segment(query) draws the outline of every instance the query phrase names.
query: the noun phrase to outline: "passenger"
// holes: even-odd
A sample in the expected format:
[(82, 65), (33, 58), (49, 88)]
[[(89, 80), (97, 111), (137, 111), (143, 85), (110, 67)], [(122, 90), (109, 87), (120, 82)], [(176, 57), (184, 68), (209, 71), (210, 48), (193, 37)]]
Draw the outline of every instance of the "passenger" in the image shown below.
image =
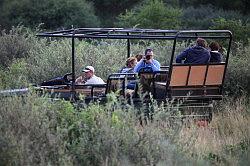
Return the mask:
[(77, 85), (81, 85), (85, 84), (83, 85), (96, 84), (105, 84), (105, 82), (99, 77), (98, 77), (94, 74), (95, 72), (95, 70), (93, 66), (88, 66), (86, 67), (82, 70), (83, 74), (79, 77), (78, 77), (75, 82)]
[(160, 69), (160, 63), (158, 61), (153, 58), (154, 57), (153, 50), (151, 48), (147, 48), (145, 51), (145, 55), (144, 56), (137, 64), (134, 69), (134, 73), (135, 72), (137, 73), (143, 69), (145, 69), (145, 71), (154, 71), (152, 72), (159, 71)]
[(137, 59), (134, 57), (129, 57), (126, 61), (126, 66), (121, 69), (120, 72), (121, 73), (134, 73), (134, 67), (135, 67), (137, 63)]
[(192, 63), (199, 64), (208, 63), (210, 58), (210, 54), (208, 50), (206, 48), (206, 44), (207, 46), (206, 40), (202, 38), (198, 38), (196, 41), (196, 45), (192, 47), (188, 48), (185, 50), (180, 54), (176, 57), (176, 63), (182, 63), (183, 60), (184, 62), (185, 63)]
[(134, 57), (136, 57), (138, 63), (143, 57), (143, 55), (142, 54), (138, 54)]
[(210, 50), (211, 48), (210, 53), (211, 57), (210, 58), (210, 62), (222, 62), (222, 55), (219, 51), (221, 47), (220, 46), (217, 42), (211, 42), (209, 46)]
[[(134, 67), (135, 67), (137, 63), (137, 59), (134, 57), (129, 57), (126, 61), (126, 65), (125, 67), (121, 69), (120, 73), (134, 73)], [(130, 80), (129, 82), (128, 80), (127, 89), (132, 89), (134, 90), (136, 85), (136, 81), (132, 80)]]

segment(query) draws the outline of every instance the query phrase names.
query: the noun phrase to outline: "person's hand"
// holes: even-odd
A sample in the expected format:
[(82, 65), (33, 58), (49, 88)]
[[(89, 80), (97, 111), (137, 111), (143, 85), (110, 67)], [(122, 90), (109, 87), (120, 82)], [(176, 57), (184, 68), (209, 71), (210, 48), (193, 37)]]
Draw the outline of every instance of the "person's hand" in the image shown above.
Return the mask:
[(147, 65), (148, 64), (152, 64), (153, 63), (152, 59), (148, 59), (150, 60), (146, 60)]
[(153, 60), (152, 55), (147, 55), (143, 58), (145, 59), (145, 63), (150, 64), (154, 61), (152, 61), (152, 58)]
[(82, 77), (84, 76), (81, 76), (77, 78), (75, 82), (77, 84), (84, 84), (86, 82), (84, 78)]

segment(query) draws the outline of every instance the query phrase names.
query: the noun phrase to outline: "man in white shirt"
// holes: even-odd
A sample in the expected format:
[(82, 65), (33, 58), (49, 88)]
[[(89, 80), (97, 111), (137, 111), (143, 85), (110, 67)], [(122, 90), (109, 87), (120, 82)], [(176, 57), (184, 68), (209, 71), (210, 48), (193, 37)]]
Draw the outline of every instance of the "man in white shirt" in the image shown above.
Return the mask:
[(84, 75), (82, 75), (76, 79), (75, 83), (78, 85), (85, 84), (83, 85), (98, 84), (105, 84), (105, 82), (99, 77), (98, 77), (94, 74), (95, 70), (93, 66), (87, 66), (82, 70), (83, 74)]

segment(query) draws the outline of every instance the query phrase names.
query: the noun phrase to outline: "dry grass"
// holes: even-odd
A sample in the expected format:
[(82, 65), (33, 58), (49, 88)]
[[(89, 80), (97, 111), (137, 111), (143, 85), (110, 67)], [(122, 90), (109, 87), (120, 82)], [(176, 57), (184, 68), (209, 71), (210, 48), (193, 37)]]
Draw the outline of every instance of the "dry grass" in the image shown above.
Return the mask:
[(206, 127), (198, 127), (194, 125), (188, 128), (184, 127), (179, 134), (177, 141), (182, 150), (190, 156), (196, 156), (199, 158), (205, 158), (217, 163), (230, 164), (234, 165), (240, 163), (239, 154), (238, 152), (247, 151), (247, 147), (249, 146), (250, 136), (250, 115), (249, 108), (247, 108), (247, 101), (243, 98), (236, 101), (227, 101), (219, 105), (215, 108), (217, 111), (214, 115), (212, 122)]

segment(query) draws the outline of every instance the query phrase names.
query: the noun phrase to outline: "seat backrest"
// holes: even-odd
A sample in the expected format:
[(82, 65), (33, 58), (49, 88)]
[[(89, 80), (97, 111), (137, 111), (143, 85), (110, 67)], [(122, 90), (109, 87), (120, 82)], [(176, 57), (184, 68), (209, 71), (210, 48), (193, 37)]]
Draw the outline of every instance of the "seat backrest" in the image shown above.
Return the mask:
[(197, 86), (195, 87), (204, 86), (210, 86), (221, 85), (223, 81), (223, 77), (225, 70), (225, 63), (215, 63), (213, 64), (200, 64), (202, 65), (196, 64), (173, 64), (172, 69), (170, 82), (169, 83), (169, 87), (182, 87)]
[(109, 77), (107, 83), (106, 93), (105, 91), (106, 95), (107, 93), (116, 92), (119, 90), (122, 90), (123, 89), (123, 85), (124, 81), (125, 80), (113, 77)]
[(199, 64), (174, 64), (173, 63), (171, 72), (169, 76), (170, 76), (170, 80), (167, 80), (168, 90), (168, 96), (171, 97), (184, 97), (188, 95), (191, 98), (195, 96), (196, 97), (218, 98), (222, 95), (222, 91), (221, 91), (225, 70), (225, 64), (224, 62), (222, 63)]
[(223, 81), (223, 77), (225, 69), (225, 64), (220, 64), (222, 65), (210, 65), (209, 64), (208, 69), (205, 85), (221, 85)]
[(135, 80), (136, 78), (136, 74), (134, 73), (114, 73), (110, 75), (109, 76), (107, 82), (106, 91), (105, 93), (115, 92), (119, 91), (120, 95), (124, 95), (125, 97), (125, 92), (127, 84), (129, 80)]

